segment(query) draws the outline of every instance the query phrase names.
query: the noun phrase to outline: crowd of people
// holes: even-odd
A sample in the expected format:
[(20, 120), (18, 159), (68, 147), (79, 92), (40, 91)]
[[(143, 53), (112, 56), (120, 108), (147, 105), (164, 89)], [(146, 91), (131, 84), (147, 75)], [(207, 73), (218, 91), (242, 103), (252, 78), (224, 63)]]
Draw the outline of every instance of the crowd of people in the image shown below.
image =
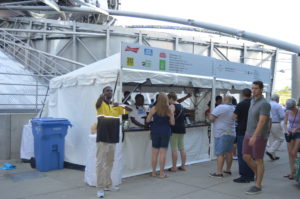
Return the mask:
[[(251, 90), (247, 88), (242, 91), (242, 100), (237, 104), (235, 98), (229, 95), (225, 95), (224, 97), (218, 96), (216, 100), (216, 106), (211, 112), (210, 108), (204, 112), (212, 124), (212, 135), (214, 143), (214, 152), (217, 158), (217, 166), (214, 172), (208, 173), (212, 177), (222, 178), (226, 175), (232, 175), (231, 169), (233, 160), (233, 152), (235, 143), (237, 148), (237, 155), (239, 171), (239, 177), (232, 180), (236, 183), (250, 183), (254, 180), (255, 184), (245, 193), (250, 194), (256, 194), (262, 192), (262, 182), (264, 174), (264, 157), (265, 153), (273, 162), (279, 159), (276, 153), (280, 148), (284, 140), (284, 134), (287, 141), (290, 171), (285, 177), (292, 179), (294, 178), (295, 168), (294, 162), (297, 156), (297, 153), (300, 148), (300, 114), (298, 111), (296, 100), (292, 99), (287, 100), (285, 111), (279, 103), (279, 95), (273, 94), (269, 103), (264, 97), (263, 92), (264, 86), (262, 81), (253, 81)], [(171, 91), (169, 94), (162, 93), (158, 94), (150, 109), (146, 110), (144, 106), (144, 96), (140, 94), (135, 95), (135, 102), (127, 102), (130, 98), (130, 91), (125, 98), (125, 105), (120, 105), (112, 102), (113, 91), (111, 86), (105, 87), (96, 104), (96, 108), (98, 117), (97, 132), (97, 155), (96, 159), (97, 177), (97, 197), (104, 197), (106, 191), (117, 191), (119, 187), (113, 186), (110, 176), (114, 159), (115, 144), (119, 142), (119, 116), (125, 113), (128, 114), (129, 128), (139, 128), (150, 129), (152, 144), (151, 164), (152, 168), (151, 177), (165, 178), (169, 176), (165, 172), (166, 153), (170, 142), (172, 154), (172, 167), (167, 170), (174, 173), (178, 170), (186, 171), (186, 153), (184, 147), (185, 122), (184, 109), (180, 103), (192, 96), (190, 94), (178, 100), (176, 93)], [(177, 167), (177, 156), (178, 150), (181, 157), (181, 166)], [(156, 172), (157, 164), (159, 164), (159, 173)], [(223, 169), (225, 163), (227, 166)]]

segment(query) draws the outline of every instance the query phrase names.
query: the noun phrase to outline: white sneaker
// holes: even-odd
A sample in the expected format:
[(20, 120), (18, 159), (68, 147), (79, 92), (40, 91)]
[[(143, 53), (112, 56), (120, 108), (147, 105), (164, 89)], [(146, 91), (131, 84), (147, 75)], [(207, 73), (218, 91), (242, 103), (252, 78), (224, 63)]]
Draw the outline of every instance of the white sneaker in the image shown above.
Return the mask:
[(118, 191), (120, 188), (117, 186), (110, 186), (108, 187), (107, 187), (103, 190), (106, 191)]
[(101, 189), (97, 191), (97, 197), (100, 198), (104, 198), (104, 196), (105, 194), (103, 189)]

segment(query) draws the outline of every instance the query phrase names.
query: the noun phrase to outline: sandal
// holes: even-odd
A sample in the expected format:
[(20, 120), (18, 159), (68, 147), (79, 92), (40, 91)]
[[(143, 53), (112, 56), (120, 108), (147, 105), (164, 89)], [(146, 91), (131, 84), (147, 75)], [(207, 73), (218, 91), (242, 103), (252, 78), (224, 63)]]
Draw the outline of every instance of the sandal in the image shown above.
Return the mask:
[(289, 175), (282, 176), (289, 179), (290, 180), (294, 180), (294, 177), (292, 175), (288, 174)]
[(169, 168), (168, 171), (171, 172), (175, 172), (177, 171), (172, 168)]
[(232, 172), (230, 171), (223, 171), (223, 173), (230, 175), (232, 175)]
[(290, 176), (290, 174), (285, 175), (282, 177), (286, 178), (289, 178)]
[(157, 174), (155, 172), (154, 176), (152, 172), (148, 175), (151, 177), (157, 177)]
[(158, 177), (161, 178), (168, 178), (168, 176), (169, 175), (165, 174), (162, 176), (159, 175)]
[(186, 168), (184, 168), (180, 166), (179, 168), (178, 166), (178, 170), (182, 171), (186, 171)]

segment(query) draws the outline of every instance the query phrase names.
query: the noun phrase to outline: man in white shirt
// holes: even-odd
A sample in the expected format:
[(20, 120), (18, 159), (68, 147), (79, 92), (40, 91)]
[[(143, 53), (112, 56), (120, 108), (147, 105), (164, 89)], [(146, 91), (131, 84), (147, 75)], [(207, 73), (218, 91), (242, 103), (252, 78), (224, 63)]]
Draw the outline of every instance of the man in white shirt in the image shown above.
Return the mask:
[[(232, 157), (232, 151), (235, 138), (235, 126), (234, 122), (231, 117), (235, 109), (232, 103), (232, 96), (225, 96), (222, 104), (217, 106), (210, 114), (209, 118), (213, 123), (213, 134), (215, 141), (215, 154), (217, 157), (217, 168), (216, 172), (208, 174), (213, 177), (223, 178), (223, 173), (231, 175)], [(225, 154), (226, 156), (226, 168), (223, 172), (223, 167), (225, 160)]]
[(133, 110), (129, 113), (129, 128), (133, 129), (136, 128), (147, 128), (147, 126), (145, 124), (145, 119), (147, 116), (146, 110), (144, 106), (144, 96), (141, 94), (137, 94), (135, 97), (135, 104), (129, 107)]
[(279, 95), (275, 94), (273, 94), (270, 101), (271, 109), (272, 125), (270, 133), (268, 140), (267, 148), (266, 153), (272, 161), (273, 160), (277, 160), (280, 158), (276, 156), (276, 152), (280, 147), (284, 140), (283, 134), (283, 130), (281, 124), (284, 118), (284, 111), (280, 104), (279, 103)]

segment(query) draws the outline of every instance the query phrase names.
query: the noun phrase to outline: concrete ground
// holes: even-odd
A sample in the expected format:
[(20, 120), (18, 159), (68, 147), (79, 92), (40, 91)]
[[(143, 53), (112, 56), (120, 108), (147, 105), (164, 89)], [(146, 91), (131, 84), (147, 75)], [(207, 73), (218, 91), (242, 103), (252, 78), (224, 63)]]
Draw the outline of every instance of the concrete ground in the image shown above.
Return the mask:
[[(206, 199), (235, 199), (239, 198), (286, 199), (300, 199), (300, 185), (295, 182), (282, 177), (288, 173), (288, 164), (287, 151), (278, 154), (281, 158), (276, 161), (271, 161), (265, 156), (265, 177), (263, 181), (263, 193), (256, 195), (245, 195), (245, 191), (255, 183), (240, 184), (234, 183), (232, 180), (238, 176), (237, 161), (234, 161), (233, 168), (233, 175), (225, 177), (222, 179), (208, 177), (208, 173), (212, 171), (216, 168), (216, 161), (200, 163), (188, 166), (187, 171), (167, 172), (170, 177), (163, 179), (152, 177), (147, 174), (123, 179), (123, 182), (118, 192), (106, 192), (105, 198), (118, 199), (178, 199), (197, 199), (201, 198)], [(92, 199), (96, 198), (96, 188), (88, 186), (83, 181), (85, 172), (76, 170), (66, 169), (47, 172), (39, 172), (31, 168), (29, 164), (18, 161), (0, 161), (0, 165), (5, 162), (10, 162), (18, 167), (13, 170), (0, 170), (0, 199)]]

